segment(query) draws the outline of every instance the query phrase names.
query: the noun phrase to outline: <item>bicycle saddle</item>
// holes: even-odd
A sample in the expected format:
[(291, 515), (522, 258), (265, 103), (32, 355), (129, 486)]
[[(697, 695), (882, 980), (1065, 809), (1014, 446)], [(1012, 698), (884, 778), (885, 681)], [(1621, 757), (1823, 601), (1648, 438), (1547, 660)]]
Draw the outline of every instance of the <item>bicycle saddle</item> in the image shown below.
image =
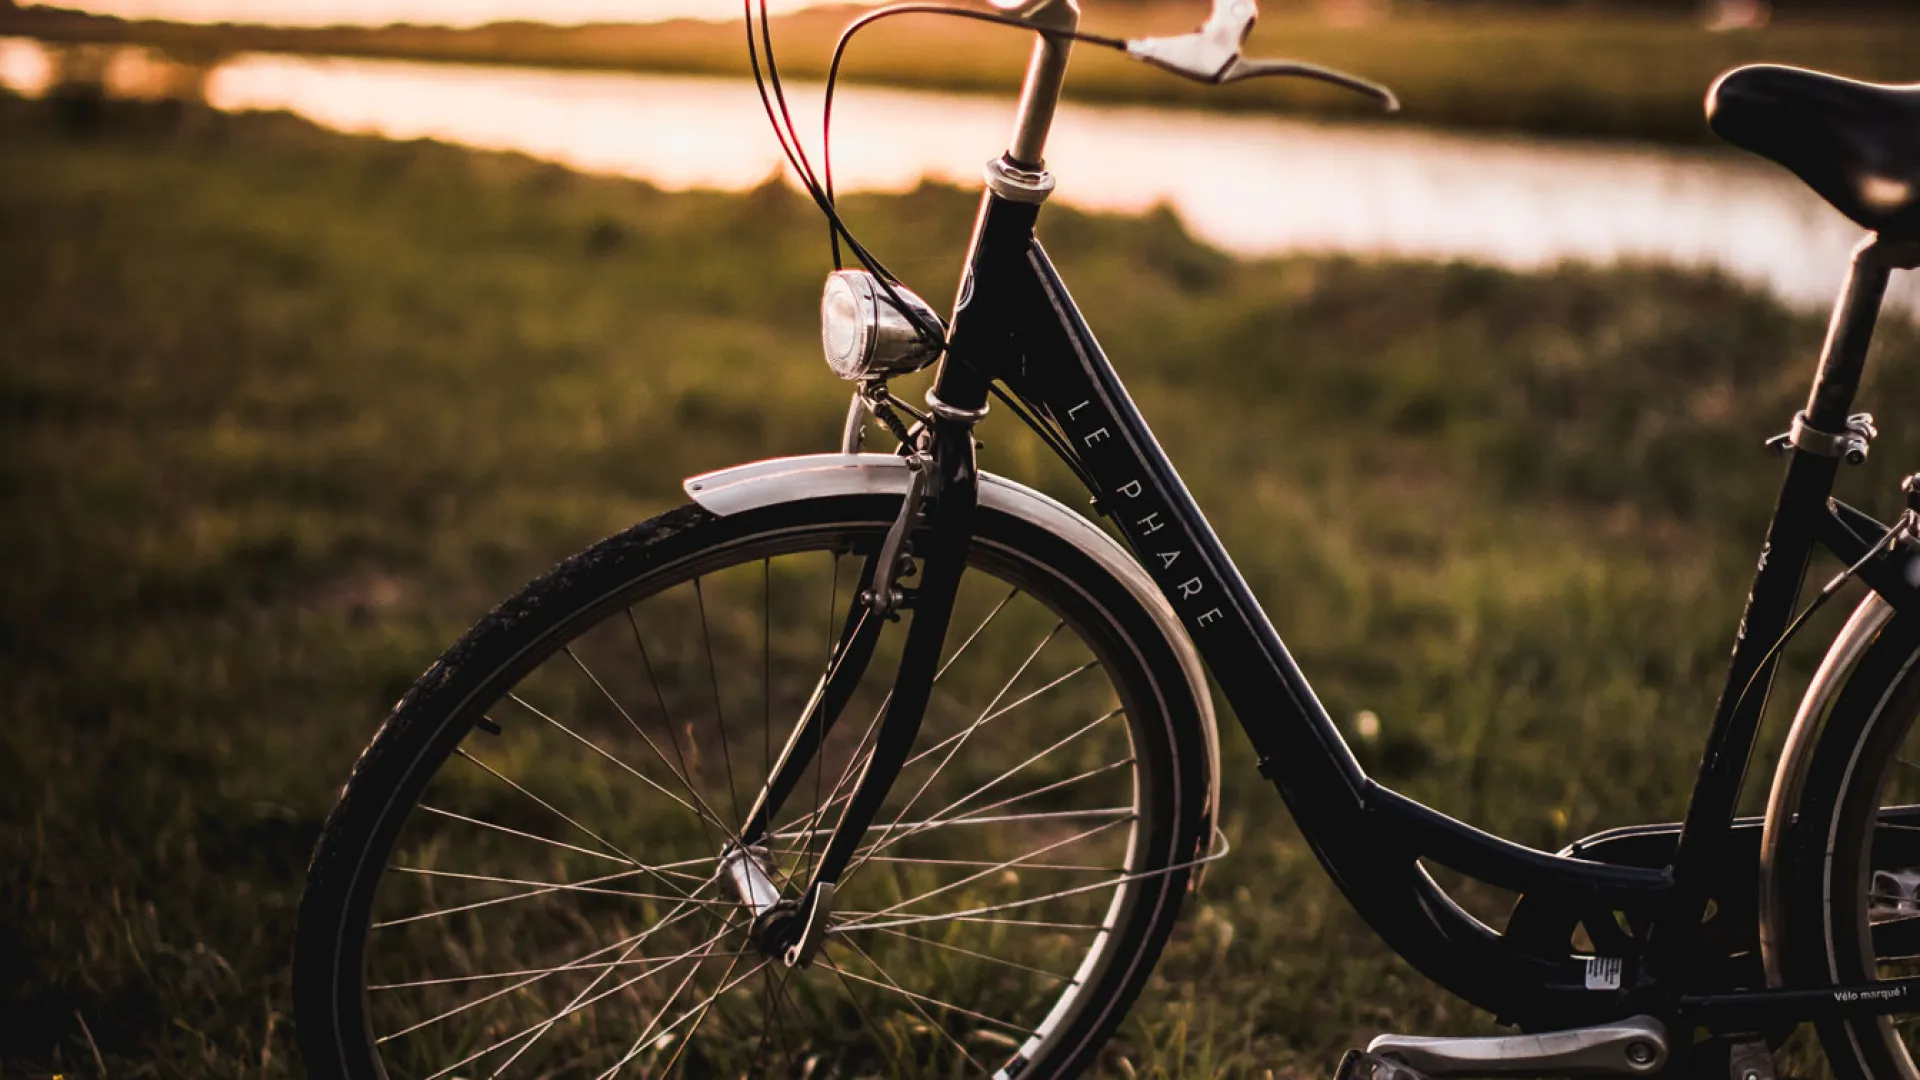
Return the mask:
[(1723, 74), (1709, 90), (1706, 105), (1709, 126), (1721, 139), (1787, 167), (1848, 218), (1871, 230), (1899, 239), (1920, 239), (1920, 85), (1896, 86), (1872, 84), (1787, 66), (1750, 65)]

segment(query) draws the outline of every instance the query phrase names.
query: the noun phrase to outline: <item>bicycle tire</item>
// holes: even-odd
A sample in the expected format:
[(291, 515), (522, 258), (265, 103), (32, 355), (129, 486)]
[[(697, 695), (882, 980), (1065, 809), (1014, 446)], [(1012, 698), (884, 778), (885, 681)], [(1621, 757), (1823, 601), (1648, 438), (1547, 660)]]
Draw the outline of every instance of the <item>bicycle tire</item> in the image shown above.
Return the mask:
[[(766, 552), (810, 551), (815, 543), (847, 545), (856, 555), (876, 549), (900, 504), (894, 496), (862, 495), (806, 499), (719, 517), (694, 504), (666, 513), (594, 545), (530, 584), (469, 630), (407, 692), (360, 757), (317, 843), (300, 909), (294, 971), (295, 1014), (303, 1055), (314, 1076), (389, 1077), (370, 1017), (368, 967), (373, 910), (399, 836), (429, 786), (484, 721), (510, 690), (616, 613), (688, 580), (688, 575), (746, 566)], [(1172, 928), (1210, 831), (1211, 767), (1200, 708), (1175, 648), (1135, 594), (1073, 540), (1016, 516), (982, 507), (968, 566), (1014, 584), (1073, 627), (1104, 666), (1121, 702), (1135, 778), (1134, 825), (1105, 925), (1064, 993), (1032, 1036), (1001, 1060), (994, 1076), (1070, 1077), (1092, 1062), (1142, 987)], [(803, 1070), (788, 1060), (788, 1071), (831, 1072), (836, 1060), (823, 1050)], [(771, 1056), (755, 1069), (782, 1071)], [(768, 577), (768, 624), (772, 623), (772, 577)], [(918, 1058), (904, 1071), (925, 1072)], [(715, 672), (716, 710), (723, 690)]]
[[(1784, 767), (1768, 813), (1768, 828), (1780, 834), (1767, 839), (1768, 879), (1776, 895), (1764, 897), (1770, 962), (1776, 982), (1789, 986), (1861, 985), (1881, 980), (1883, 959), (1873, 955), (1870, 899), (1871, 839), (1892, 774), (1900, 767), (1899, 746), (1913, 737), (1920, 714), (1920, 622), (1895, 615), (1876, 597), (1870, 597), (1855, 613), (1873, 634), (1845, 674), (1823, 717), (1804, 712), (1795, 724), (1819, 724), (1808, 758), (1797, 772)], [(1819, 1021), (1814, 1025), (1821, 1047), (1836, 1075), (1846, 1080), (1892, 1080), (1920, 1076), (1908, 1045), (1920, 1035), (1910, 1028), (1920, 1017), (1887, 1017)]]

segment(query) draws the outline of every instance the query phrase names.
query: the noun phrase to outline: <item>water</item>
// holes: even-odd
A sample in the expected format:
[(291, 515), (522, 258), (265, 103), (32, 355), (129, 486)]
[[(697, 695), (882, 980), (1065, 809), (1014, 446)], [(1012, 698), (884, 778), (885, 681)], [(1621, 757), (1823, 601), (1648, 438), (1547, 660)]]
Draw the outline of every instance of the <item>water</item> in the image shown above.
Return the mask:
[[(1780, 169), (1727, 152), (1446, 133), (1388, 124), (1359, 126), (1153, 108), (1067, 104), (1059, 111), (1048, 156), (1059, 199), (1087, 209), (1132, 212), (1167, 204), (1203, 239), (1237, 255), (1325, 252), (1468, 260), (1527, 270), (1563, 262), (1652, 261), (1721, 269), (1804, 307), (1827, 304), (1861, 232)], [(638, 177), (668, 189), (754, 187), (784, 167), (753, 86), (744, 80), (245, 54), (215, 68), (204, 84), (208, 102), (221, 109), (286, 109), (336, 129), (399, 138), (429, 137), (485, 148), (518, 151), (580, 169)], [(1011, 121), (1012, 93), (1005, 98), (851, 87), (840, 94), (835, 115), (835, 177), (841, 191), (905, 191), (924, 177), (977, 185), (982, 164), (1003, 149)], [(43, 90), (55, 65), (35, 42), (0, 38), (0, 81), (28, 94)], [(817, 155), (817, 85), (793, 86), (812, 151)], [(107, 73), (133, 84), (149, 67), (133, 58), (117, 59)], [(1910, 310), (1920, 311), (1920, 290), (1901, 280), (1897, 295)]]
[[(260, 25), (319, 26), (334, 24), (383, 25), (398, 22), (444, 26), (475, 26), (502, 20), (531, 20), (563, 25), (593, 22), (631, 23), (685, 17), (715, 20), (737, 19), (742, 15), (739, 0), (67, 0), (60, 6), (131, 19), (153, 19), (205, 23), (231, 22)], [(770, 0), (769, 9), (776, 13), (806, 6), (807, 0)]]

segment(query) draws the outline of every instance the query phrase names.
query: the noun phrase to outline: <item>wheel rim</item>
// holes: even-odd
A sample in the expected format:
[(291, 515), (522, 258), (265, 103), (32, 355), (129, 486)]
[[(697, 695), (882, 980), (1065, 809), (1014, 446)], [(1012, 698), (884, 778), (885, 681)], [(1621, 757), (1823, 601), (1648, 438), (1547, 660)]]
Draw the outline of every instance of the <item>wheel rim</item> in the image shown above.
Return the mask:
[[(1873, 710), (1872, 719), (1843, 766), (1837, 790), (1842, 793), (1827, 848), (1826, 898), (1828, 974), (1836, 983), (1890, 980), (1920, 974), (1920, 856), (1908, 864), (1874, 867), (1874, 836), (1888, 810), (1920, 804), (1920, 685), (1914, 671), (1916, 652), (1898, 673)], [(1868, 1075), (1920, 1076), (1911, 1050), (1920, 1038), (1920, 1015), (1876, 1017), (1843, 1025), (1850, 1050)], [(1841, 835), (1841, 824), (1855, 822), (1848, 835)], [(1898, 937), (1908, 938), (1910, 947), (1898, 947)]]
[[(710, 554), (574, 632), (554, 634), (552, 651), (492, 704), (437, 771), (388, 855), (369, 926), (364, 1002), (378, 1053), (391, 1076), (608, 1075), (981, 1075), (1049, 1053), (1107, 960), (1151, 858), (1144, 828), (1160, 796), (1137, 752), (1142, 714), (1096, 617), (1034, 598), (1034, 569), (982, 547), (962, 586), (932, 703), (909, 763), (842, 882), (821, 954), (806, 970), (786, 968), (719, 868), (728, 844), (825, 665), (874, 529), (787, 539)], [(761, 864), (785, 901), (796, 899), (853, 784), (904, 635), (891, 631), (819, 758), (774, 822)]]

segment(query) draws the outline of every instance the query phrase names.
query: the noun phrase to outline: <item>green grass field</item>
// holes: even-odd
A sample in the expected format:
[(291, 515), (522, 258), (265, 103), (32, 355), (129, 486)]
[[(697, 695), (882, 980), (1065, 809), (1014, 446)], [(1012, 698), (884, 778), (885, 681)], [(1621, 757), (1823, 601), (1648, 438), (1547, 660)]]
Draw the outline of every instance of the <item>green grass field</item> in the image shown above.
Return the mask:
[[(282, 116), (191, 116), (177, 131), (116, 113), (92, 136), (61, 135), (39, 107), (0, 102), (0, 677), (0, 1076), (110, 1076), (296, 1076), (287, 999), (291, 923), (308, 851), (338, 787), (389, 704), (463, 627), (562, 555), (680, 501), (682, 476), (754, 457), (833, 447), (845, 397), (819, 361), (814, 311), (826, 254), (818, 218), (791, 190), (676, 195), (511, 157), (335, 136)], [(1102, 219), (1052, 207), (1041, 230), (1111, 354), (1336, 717), (1376, 712), (1382, 734), (1359, 749), (1389, 783), (1477, 824), (1550, 848), (1603, 826), (1669, 818), (1681, 809), (1778, 468), (1758, 446), (1796, 408), (1824, 322), (1721, 279), (1641, 266), (1517, 275), (1474, 267), (1295, 259), (1241, 264), (1192, 242), (1169, 215)], [(1152, 986), (1107, 1059), (1112, 1076), (1325, 1076), (1341, 1050), (1391, 1026), (1436, 1034), (1488, 1025), (1386, 953), (1329, 886), (1225, 717), (1227, 861), (1214, 868)], [(949, 302), (974, 197), (934, 186), (902, 196), (849, 199), (850, 220), (939, 307)], [(1885, 332), (1862, 402), (1884, 418), (1872, 464), (1847, 474), (1845, 496), (1890, 515), (1897, 476), (1920, 456), (1920, 429), (1894, 422), (1920, 400), (1920, 339), (1899, 323)], [(987, 467), (1064, 490), (1031, 439), (1000, 414), (984, 430)]]
[[(1406, 107), (1398, 122), (1689, 143), (1708, 141), (1700, 104), (1713, 77), (1736, 64), (1761, 61), (1800, 64), (1866, 79), (1905, 82), (1920, 78), (1920, 20), (1902, 16), (1786, 17), (1762, 30), (1712, 33), (1691, 19), (1586, 11), (1530, 14), (1492, 8), (1439, 11), (1411, 8), (1388, 20), (1358, 27), (1335, 27), (1296, 7), (1272, 4), (1249, 41), (1252, 55), (1310, 59), (1389, 83)], [(418, 27), (290, 29), (135, 23), (28, 10), (0, 16), (0, 33), (28, 33), (53, 39), (147, 41), (202, 59), (244, 49), (744, 76), (748, 71), (741, 23), (675, 22), (657, 25), (557, 27), (520, 23), (459, 30)], [(858, 38), (842, 75), (849, 80), (922, 88), (1014, 94), (1028, 49), (1024, 34), (963, 20), (916, 17), (882, 22)], [(1360, 117), (1375, 115), (1370, 103), (1310, 84), (1268, 80), (1210, 89), (1160, 73), (1110, 52), (1083, 46), (1077, 51), (1066, 93), (1080, 99)], [(788, 77), (823, 78), (834, 41), (855, 10), (829, 7), (777, 18), (773, 34), (781, 69)], [(1206, 17), (1201, 0), (1103, 6), (1096, 0), (1086, 6), (1085, 29), (1125, 37), (1186, 32)]]

